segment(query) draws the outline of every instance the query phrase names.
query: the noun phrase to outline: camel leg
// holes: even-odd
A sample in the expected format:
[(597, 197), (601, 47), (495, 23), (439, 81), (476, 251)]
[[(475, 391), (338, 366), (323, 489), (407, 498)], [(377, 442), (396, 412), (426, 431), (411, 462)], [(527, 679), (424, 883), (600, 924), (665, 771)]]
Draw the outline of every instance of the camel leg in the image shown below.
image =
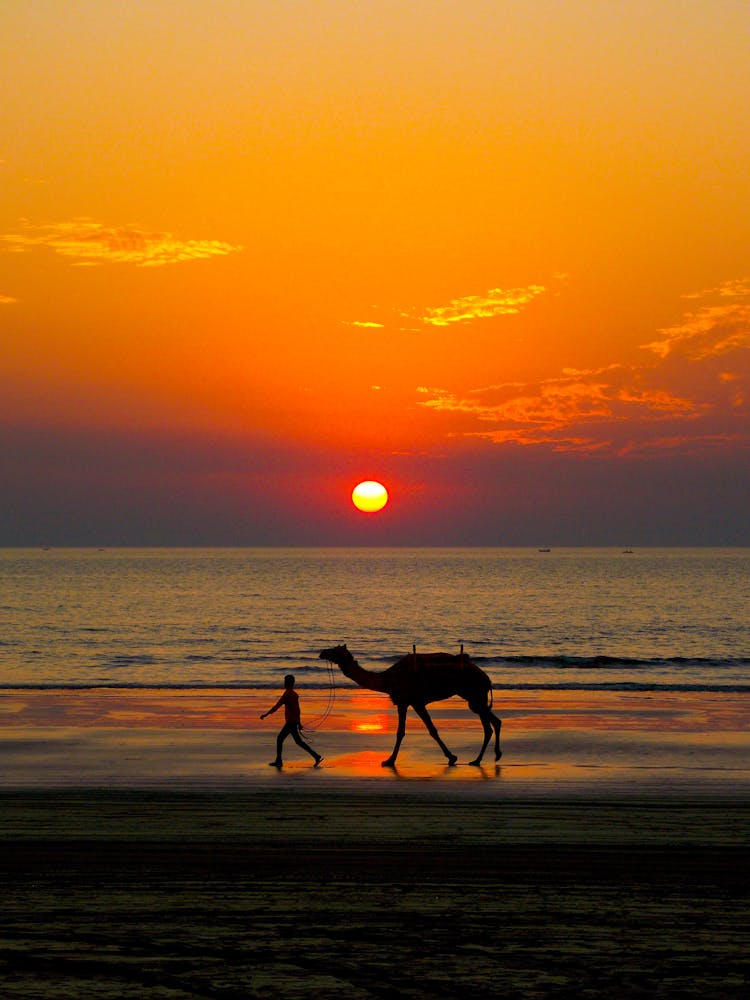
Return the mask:
[(381, 762), (381, 766), (386, 767), (394, 767), (395, 765), (399, 750), (405, 734), (408, 705), (399, 704), (397, 707), (398, 715), (398, 723), (396, 737), (396, 741), (392, 753), (389, 758)]
[(455, 764), (458, 758), (448, 748), (441, 739), (435, 726), (425, 706), (413, 704), (413, 707), (415, 711), (423, 721), (429, 733), (439, 746), (448, 760), (449, 765)]
[(479, 716), (484, 730), (484, 738), (482, 746), (478, 755), (475, 759), (469, 762), (471, 765), (479, 766), (491, 738), (494, 728), (495, 736), (495, 761), (499, 760), (502, 755), (499, 742), (500, 736), (501, 720), (485, 705), (469, 704), (470, 710)]
[(483, 726), (484, 736), (483, 742), (479, 753), (475, 759), (468, 761), (470, 765), (476, 766), (480, 765), (493, 731), (492, 726), (487, 715), (486, 710), (478, 713)]
[(500, 732), (502, 725), (502, 720), (490, 711), (489, 716), (495, 732), (495, 761), (499, 760), (502, 756), (502, 751), (500, 747)]

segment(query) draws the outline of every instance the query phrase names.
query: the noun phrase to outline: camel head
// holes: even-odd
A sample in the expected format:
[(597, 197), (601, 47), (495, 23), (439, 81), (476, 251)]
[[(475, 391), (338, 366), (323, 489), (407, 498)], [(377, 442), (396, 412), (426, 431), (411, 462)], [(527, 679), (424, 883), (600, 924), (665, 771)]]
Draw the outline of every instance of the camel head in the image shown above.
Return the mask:
[(320, 658), (339, 665), (343, 662), (348, 662), (352, 658), (345, 643), (341, 645), (322, 650), (319, 655)]

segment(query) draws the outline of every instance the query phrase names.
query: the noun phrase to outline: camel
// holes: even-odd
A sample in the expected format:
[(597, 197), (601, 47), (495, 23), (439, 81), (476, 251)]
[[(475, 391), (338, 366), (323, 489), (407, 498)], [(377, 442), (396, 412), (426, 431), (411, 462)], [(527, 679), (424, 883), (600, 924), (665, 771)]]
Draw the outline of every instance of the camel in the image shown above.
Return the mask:
[(405, 734), (407, 709), (412, 707), (425, 725), (429, 733), (442, 750), (450, 766), (458, 761), (442, 740), (425, 706), (429, 703), (447, 699), (456, 695), (466, 700), (470, 710), (479, 716), (484, 730), (484, 740), (479, 754), (470, 764), (479, 767), (494, 729), (495, 737), (495, 761), (501, 758), (500, 739), (501, 720), (492, 712), (491, 679), (462, 652), (458, 656), (441, 652), (423, 654), (414, 652), (403, 657), (385, 671), (372, 671), (362, 668), (344, 644), (323, 650), (319, 657), (339, 666), (343, 674), (363, 688), (387, 693), (398, 710), (398, 724), (395, 744), (391, 755), (381, 763), (383, 767), (394, 767)]

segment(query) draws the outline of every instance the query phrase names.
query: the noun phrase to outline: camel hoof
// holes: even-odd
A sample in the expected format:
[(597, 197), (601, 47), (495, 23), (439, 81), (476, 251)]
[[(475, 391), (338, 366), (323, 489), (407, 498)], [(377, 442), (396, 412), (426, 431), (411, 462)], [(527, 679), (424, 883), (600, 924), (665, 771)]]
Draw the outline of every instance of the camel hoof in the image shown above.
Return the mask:
[(502, 751), (498, 750), (495, 755), (495, 759), (496, 761), (500, 759), (502, 756)]
[(457, 762), (458, 759), (456, 755), (451, 754), (447, 759), (448, 766), (454, 766)]
[(481, 759), (476, 759), (468, 762), (470, 766), (477, 766), (477, 767), (481, 765)]
[(395, 760), (390, 758), (381, 762), (381, 767), (395, 768)]

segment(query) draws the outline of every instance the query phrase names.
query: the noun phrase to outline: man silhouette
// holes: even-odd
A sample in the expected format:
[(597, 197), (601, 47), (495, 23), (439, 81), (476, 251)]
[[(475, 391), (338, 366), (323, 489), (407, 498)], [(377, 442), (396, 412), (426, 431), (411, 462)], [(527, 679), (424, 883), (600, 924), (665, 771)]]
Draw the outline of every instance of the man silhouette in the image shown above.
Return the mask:
[(287, 674), (284, 679), (285, 690), (275, 705), (266, 712), (260, 715), (261, 720), (275, 712), (283, 705), (285, 710), (285, 723), (277, 737), (277, 747), (276, 758), (268, 766), (282, 768), (282, 754), (283, 744), (287, 737), (291, 735), (295, 742), (313, 758), (316, 766), (322, 761), (323, 757), (304, 742), (300, 734), (301, 716), (299, 704), (299, 697), (294, 688), (296, 678), (291, 674)]

